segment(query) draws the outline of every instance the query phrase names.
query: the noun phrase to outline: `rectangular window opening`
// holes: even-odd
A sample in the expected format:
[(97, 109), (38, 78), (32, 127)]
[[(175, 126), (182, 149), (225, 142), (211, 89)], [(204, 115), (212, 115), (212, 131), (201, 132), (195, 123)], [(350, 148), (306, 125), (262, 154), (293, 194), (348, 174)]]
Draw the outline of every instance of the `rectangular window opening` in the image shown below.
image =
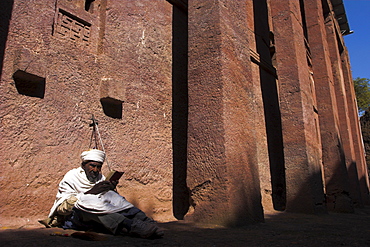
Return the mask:
[(20, 94), (32, 97), (44, 98), (46, 81), (45, 78), (34, 75), (21, 70), (17, 70), (13, 75), (13, 80), (14, 78), (16, 88), (19, 94)]
[(122, 104), (123, 102), (119, 100), (113, 98), (107, 97), (100, 99), (105, 116), (106, 115), (112, 118), (118, 119), (122, 119), (122, 112), (123, 108)]

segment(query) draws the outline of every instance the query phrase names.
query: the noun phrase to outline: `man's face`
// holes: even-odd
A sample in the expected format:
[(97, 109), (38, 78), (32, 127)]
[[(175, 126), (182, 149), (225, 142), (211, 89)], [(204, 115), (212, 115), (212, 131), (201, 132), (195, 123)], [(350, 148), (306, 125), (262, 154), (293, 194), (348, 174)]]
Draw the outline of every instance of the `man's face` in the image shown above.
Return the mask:
[(102, 165), (102, 163), (93, 161), (89, 161), (89, 162), (82, 165), (82, 167), (84, 170), (89, 181), (92, 182), (96, 182), (101, 171)]

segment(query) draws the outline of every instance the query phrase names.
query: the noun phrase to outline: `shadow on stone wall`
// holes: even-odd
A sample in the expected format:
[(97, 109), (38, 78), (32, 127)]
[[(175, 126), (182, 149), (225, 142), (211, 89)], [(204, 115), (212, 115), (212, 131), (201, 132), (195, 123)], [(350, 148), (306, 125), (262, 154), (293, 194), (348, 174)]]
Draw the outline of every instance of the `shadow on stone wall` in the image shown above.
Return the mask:
[[(309, 176), (307, 176), (305, 181), (301, 181), (300, 185), (300, 189), (294, 191), (298, 191), (297, 194), (288, 196), (289, 200), (287, 202), (286, 212), (292, 213), (311, 214), (318, 215), (327, 213), (326, 198), (324, 193), (322, 177), (321, 172), (316, 172), (318, 173), (313, 173)], [(289, 194), (289, 191), (286, 192)]]
[(187, 171), (187, 149), (188, 119), (188, 80), (187, 76), (188, 70), (188, 21), (187, 13), (173, 5), (173, 18), (172, 33), (173, 37), (172, 50), (172, 119), (172, 132), (173, 154), (173, 214), (178, 219), (183, 219), (184, 215), (188, 212), (190, 204), (189, 202), (190, 196), (186, 181)]
[[(261, 193), (259, 187), (259, 174), (257, 169), (250, 169), (250, 181), (246, 184), (242, 181), (238, 182), (240, 188), (236, 191), (232, 202), (235, 205), (230, 205), (230, 209), (231, 208), (235, 207), (236, 214), (235, 214), (233, 219), (230, 219), (226, 227), (237, 227), (249, 225), (264, 222), (264, 213), (263, 211)], [(252, 163), (251, 159), (249, 162)]]
[(286, 193), (285, 170), (281, 116), (279, 105), (278, 90), (276, 80), (276, 73), (274, 76), (273, 65), (273, 58), (275, 54), (273, 35), (270, 31), (268, 16), (268, 8), (266, 0), (253, 0), (253, 5), (255, 21), (254, 22), (256, 48), (261, 60), (259, 62), (260, 82), (264, 111), (265, 122), (270, 168), (273, 206), (275, 210), (284, 210), (286, 205)]
[(363, 199), (363, 204), (366, 205), (370, 205), (370, 193), (369, 188), (365, 185), (367, 185), (367, 180), (365, 176), (361, 176), (359, 179), (360, 184), (361, 188), (361, 195)]
[(8, 37), (9, 25), (11, 17), (13, 6), (14, 1), (12, 0), (1, 0), (0, 9), (0, 17), (1, 15), (0, 22), (0, 78), (2, 77), (2, 73), (4, 56), (5, 52), (7, 37)]

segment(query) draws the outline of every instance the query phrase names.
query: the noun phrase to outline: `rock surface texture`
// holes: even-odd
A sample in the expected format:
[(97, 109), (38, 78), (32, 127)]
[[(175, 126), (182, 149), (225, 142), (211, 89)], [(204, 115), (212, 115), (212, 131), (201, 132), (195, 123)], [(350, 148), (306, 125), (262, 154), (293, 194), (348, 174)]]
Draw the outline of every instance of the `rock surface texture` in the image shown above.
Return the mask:
[[(237, 226), (263, 222), (267, 211), (284, 211), (294, 213), (321, 214), (329, 211), (350, 213), (369, 204), (369, 180), (355, 100), (348, 54), (343, 41), (346, 24), (337, 20), (344, 3), (340, 0), (288, 0), (284, 1), (266, 0), (237, 1), (233, 0), (127, 0), (118, 1), (97, 0), (2, 0), (0, 11), (0, 147), (1, 161), (0, 182), (0, 221), (21, 226), (45, 217), (53, 204), (59, 182), (67, 171), (80, 165), (80, 153), (92, 147), (102, 148), (100, 137), (108, 156), (102, 172), (107, 173), (109, 168), (125, 172), (118, 186), (118, 191), (148, 215), (161, 222), (181, 221), (227, 226)], [(99, 136), (95, 142), (90, 124), (93, 115), (98, 121)]]

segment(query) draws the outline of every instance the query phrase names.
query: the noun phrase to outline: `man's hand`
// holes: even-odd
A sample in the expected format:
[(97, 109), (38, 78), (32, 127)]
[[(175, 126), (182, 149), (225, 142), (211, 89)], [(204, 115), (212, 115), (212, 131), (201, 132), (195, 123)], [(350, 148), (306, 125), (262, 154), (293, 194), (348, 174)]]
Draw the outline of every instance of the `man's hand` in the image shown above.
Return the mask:
[(114, 191), (119, 181), (117, 180), (113, 181), (110, 181), (113, 186), (115, 187), (113, 189)]
[(118, 183), (113, 183), (109, 181), (103, 181), (98, 183), (92, 188), (86, 192), (84, 193), (87, 194), (94, 194), (94, 195), (109, 191), (110, 190), (114, 190), (117, 184)]

